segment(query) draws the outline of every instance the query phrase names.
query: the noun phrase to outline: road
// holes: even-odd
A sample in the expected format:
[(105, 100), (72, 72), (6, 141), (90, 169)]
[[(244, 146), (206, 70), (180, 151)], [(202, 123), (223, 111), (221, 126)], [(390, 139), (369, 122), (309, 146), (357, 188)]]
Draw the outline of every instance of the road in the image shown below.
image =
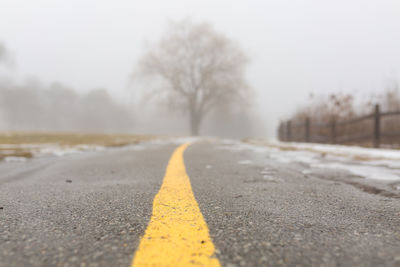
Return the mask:
[[(162, 249), (153, 249), (165, 238), (178, 248), (185, 238), (179, 241), (171, 240), (187, 231), (176, 224), (185, 216), (192, 213), (201, 230), (199, 235), (187, 235), (194, 239), (199, 238), (206, 248), (203, 256), (210, 252), (213, 266), (400, 266), (400, 199), (394, 194), (380, 194), (381, 191), (366, 190), (342, 179), (351, 179), (351, 174), (327, 170), (324, 175), (304, 173), (305, 165), (300, 163), (279, 161), (272, 156), (274, 150), (264, 149), (262, 153), (256, 150), (243, 149), (235, 142), (205, 139), (190, 145), (183, 154), (186, 174), (180, 169), (179, 158), (173, 162), (173, 156), (179, 146), (176, 142), (154, 142), (130, 147), (59, 157), (41, 157), (22, 162), (0, 163), (0, 266), (140, 266), (147, 261), (151, 264), (146, 248), (168, 261)], [(178, 211), (172, 216), (161, 207), (152, 217), (153, 200), (155, 207), (165, 206)], [(185, 192), (171, 191), (163, 197), (161, 185), (169, 190), (178, 190), (171, 187), (186, 186)], [(183, 185), (173, 180), (177, 173), (191, 182)], [(145, 237), (163, 233), (154, 233), (155, 228), (166, 234), (157, 240)], [(175, 254), (188, 254), (191, 248), (175, 250)], [(165, 219), (166, 229), (158, 227), (161, 217)], [(190, 205), (189, 211), (180, 211)], [(135, 262), (141, 256), (145, 261)]]

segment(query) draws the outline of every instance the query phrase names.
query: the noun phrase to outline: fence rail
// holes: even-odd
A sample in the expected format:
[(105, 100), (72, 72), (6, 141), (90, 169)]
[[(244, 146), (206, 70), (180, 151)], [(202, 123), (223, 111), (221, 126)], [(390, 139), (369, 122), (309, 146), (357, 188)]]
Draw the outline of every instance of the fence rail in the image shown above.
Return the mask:
[[(356, 143), (370, 141), (374, 147), (379, 148), (381, 145), (383, 138), (398, 138), (397, 144), (400, 144), (400, 111), (381, 112), (379, 105), (376, 105), (372, 113), (367, 115), (352, 119), (346, 120), (337, 120), (333, 119), (329, 122), (314, 122), (309, 118), (307, 118), (302, 122), (297, 121), (295, 122), (290, 121), (282, 122), (279, 127), (278, 134), (280, 141), (288, 141), (326, 143), (337, 144)], [(391, 124), (389, 128), (394, 128), (397, 130), (392, 132), (382, 131), (383, 125), (382, 118), (397, 117), (398, 119), (395, 123), (395, 125)]]

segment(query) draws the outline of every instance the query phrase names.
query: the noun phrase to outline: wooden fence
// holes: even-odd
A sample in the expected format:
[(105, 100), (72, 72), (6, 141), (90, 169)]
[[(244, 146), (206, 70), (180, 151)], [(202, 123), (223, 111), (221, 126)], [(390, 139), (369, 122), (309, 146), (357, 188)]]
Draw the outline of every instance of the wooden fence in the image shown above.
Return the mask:
[[(337, 120), (333, 119), (329, 122), (314, 122), (307, 118), (303, 122), (298, 122), (287, 121), (280, 124), (278, 132), (279, 140), (290, 142), (308, 142), (319, 143), (342, 144), (362, 144), (371, 145), (377, 148), (381, 146), (383, 139), (387, 140), (387, 144), (400, 144), (400, 111), (385, 112), (381, 112), (379, 105), (376, 105), (372, 113), (358, 118), (346, 120)], [(383, 120), (387, 118), (391, 118), (384, 123)]]

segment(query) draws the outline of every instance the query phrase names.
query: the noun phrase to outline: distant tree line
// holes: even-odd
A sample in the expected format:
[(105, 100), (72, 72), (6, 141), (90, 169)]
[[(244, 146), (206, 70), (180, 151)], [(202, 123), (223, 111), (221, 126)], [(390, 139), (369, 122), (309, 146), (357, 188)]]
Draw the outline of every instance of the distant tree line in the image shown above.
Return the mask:
[[(0, 130), (16, 131), (20, 130), (35, 131), (70, 131), (93, 132), (128, 132), (132, 127), (132, 115), (128, 108), (115, 101), (108, 93), (105, 89), (95, 89), (85, 94), (79, 94), (73, 89), (56, 82), (46, 87), (36, 79), (29, 79), (23, 85), (15, 83), (0, 72)], [(9, 53), (4, 44), (0, 43), (0, 67), (6, 68), (9, 67), (10, 57)]]
[(74, 90), (59, 83), (54, 83), (47, 87), (43, 87), (33, 81), (22, 86), (4, 83), (0, 83), (0, 127), (4, 130), (38, 130), (69, 131), (100, 132), (125, 132), (132, 128), (132, 116), (128, 109), (122, 106), (112, 99), (105, 89), (96, 89), (84, 94), (79, 94)]

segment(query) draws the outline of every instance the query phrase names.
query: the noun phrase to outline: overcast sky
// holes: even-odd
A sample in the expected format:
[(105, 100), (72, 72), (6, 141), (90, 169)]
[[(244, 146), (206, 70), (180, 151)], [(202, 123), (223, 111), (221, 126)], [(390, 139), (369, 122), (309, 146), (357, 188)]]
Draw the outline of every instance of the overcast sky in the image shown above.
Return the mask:
[(217, 30), (236, 40), (248, 54), (252, 61), (248, 71), (249, 82), (257, 92), (256, 101), (272, 134), (275, 130), (276, 122), (289, 114), (306, 99), (309, 93), (326, 93), (336, 91), (349, 91), (361, 94), (382, 91), (389, 80), (400, 79), (400, 0), (394, 0), (239, 0), (145, 0), (0, 0), (0, 41), (4, 42), (13, 55), (15, 63), (14, 76), (20, 79), (29, 75), (38, 76), (43, 82), (59, 81), (84, 92), (95, 87), (106, 87), (118, 98), (125, 97), (128, 78), (138, 57), (144, 49), (144, 40), (156, 41), (165, 29), (167, 19), (178, 20), (189, 17), (199, 22), (206, 21), (212, 23)]

